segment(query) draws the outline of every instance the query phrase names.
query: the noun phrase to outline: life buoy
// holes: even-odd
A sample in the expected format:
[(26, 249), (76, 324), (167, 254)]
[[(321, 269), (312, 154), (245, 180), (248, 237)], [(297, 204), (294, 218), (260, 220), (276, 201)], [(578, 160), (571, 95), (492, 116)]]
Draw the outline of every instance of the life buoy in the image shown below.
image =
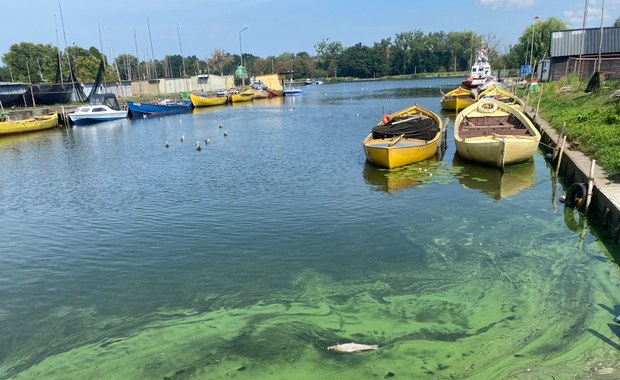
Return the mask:
[(488, 100), (478, 101), (477, 111), (483, 113), (492, 113), (498, 110), (498, 105), (495, 103), (491, 101)]
[(579, 211), (583, 212), (585, 209), (587, 189), (584, 183), (573, 183), (568, 189), (566, 193), (565, 200), (565, 207), (575, 208)]

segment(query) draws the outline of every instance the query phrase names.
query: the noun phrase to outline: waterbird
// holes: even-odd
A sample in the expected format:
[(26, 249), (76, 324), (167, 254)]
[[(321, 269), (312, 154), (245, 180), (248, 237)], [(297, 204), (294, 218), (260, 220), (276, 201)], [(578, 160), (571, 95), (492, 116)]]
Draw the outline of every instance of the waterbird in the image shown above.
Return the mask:
[(208, 139), (205, 139), (205, 144), (209, 144), (210, 143), (210, 139), (206, 138)]
[(144, 117), (142, 118), (147, 118), (147, 115), (145, 114), (141, 115)]
[(228, 133), (227, 131), (224, 131), (224, 135), (225, 137), (229, 134)]
[(219, 126), (220, 130), (222, 128), (222, 124), (220, 122)]
[(202, 150), (201, 149), (200, 142), (198, 141), (196, 141), (196, 145), (195, 149), (198, 151)]
[(180, 139), (181, 142), (184, 142), (185, 139), (183, 134)]
[(165, 143), (165, 147), (168, 148), (170, 147), (168, 146), (170, 146), (168, 141), (166, 139)]

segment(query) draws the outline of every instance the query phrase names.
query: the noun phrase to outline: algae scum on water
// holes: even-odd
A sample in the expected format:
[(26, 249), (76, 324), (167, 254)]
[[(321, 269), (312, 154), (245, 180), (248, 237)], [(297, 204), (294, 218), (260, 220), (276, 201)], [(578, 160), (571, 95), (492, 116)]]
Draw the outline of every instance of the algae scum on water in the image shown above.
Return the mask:
[[(92, 334), (83, 341), (72, 341), (70, 332), (55, 330), (41, 342), (41, 356), (12, 357), (13, 364), (4, 363), (2, 373), (20, 378), (117, 378), (208, 379), (231, 378), (263, 379), (370, 378), (550, 378), (570, 378), (611, 371), (617, 353), (590, 330), (609, 336), (605, 323), (613, 317), (601, 305), (601, 277), (605, 275), (605, 258), (595, 242), (589, 240), (582, 251), (577, 248), (574, 235), (567, 236), (548, 226), (537, 226), (537, 219), (521, 216), (515, 219), (465, 220), (458, 229), (447, 230), (440, 238), (431, 232), (431, 226), (411, 226), (398, 231), (403, 240), (398, 253), (365, 252), (354, 246), (361, 261), (351, 266), (351, 273), (338, 277), (307, 270), (299, 272), (285, 288), (275, 288), (262, 298), (256, 294), (248, 298), (251, 282), (239, 287), (224, 300), (206, 291), (193, 310), (163, 310), (143, 318), (101, 320), (84, 310), (58, 310)], [(340, 354), (327, 351), (329, 345), (351, 342), (379, 345), (380, 350), (351, 354)], [(437, 219), (434, 227), (453, 224), (452, 215)], [(524, 230), (534, 231), (528, 239), (517, 238)], [(57, 343), (51, 348), (43, 348), (44, 341)], [(17, 372), (20, 363), (29, 363)]]

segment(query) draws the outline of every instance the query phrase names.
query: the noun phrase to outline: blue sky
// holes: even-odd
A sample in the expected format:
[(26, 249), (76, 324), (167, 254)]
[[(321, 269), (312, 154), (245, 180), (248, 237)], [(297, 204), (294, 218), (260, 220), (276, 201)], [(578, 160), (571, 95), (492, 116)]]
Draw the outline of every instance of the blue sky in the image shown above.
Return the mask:
[[(159, 59), (171, 54), (195, 55), (203, 60), (216, 48), (235, 54), (240, 54), (240, 30), (248, 26), (241, 34), (242, 51), (264, 58), (286, 52), (305, 52), (315, 56), (315, 44), (324, 39), (339, 41), (346, 47), (361, 43), (367, 46), (401, 32), (421, 30), (425, 33), (443, 31), (473, 31), (482, 35), (493, 35), (500, 45), (501, 53), (514, 44), (537, 15), (542, 19), (555, 17), (564, 21), (572, 28), (582, 28), (585, 0), (441, 0), (429, 1), (407, 0), (165, 0), (31, 0), (27, 1), (11, 1), (10, 11), (6, 6), (3, 12), (0, 37), (0, 58), (12, 44), (22, 42), (45, 43), (65, 47), (65, 34), (68, 46), (74, 43), (84, 48), (97, 47), (112, 57), (123, 53), (136, 54), (136, 45), (140, 60), (151, 59), (151, 49), (147, 20), (148, 16), (154, 56)], [(605, 0), (603, 26), (611, 26), (620, 15), (620, 0)], [(601, 22), (601, 0), (590, 0), (586, 27), (599, 27)]]

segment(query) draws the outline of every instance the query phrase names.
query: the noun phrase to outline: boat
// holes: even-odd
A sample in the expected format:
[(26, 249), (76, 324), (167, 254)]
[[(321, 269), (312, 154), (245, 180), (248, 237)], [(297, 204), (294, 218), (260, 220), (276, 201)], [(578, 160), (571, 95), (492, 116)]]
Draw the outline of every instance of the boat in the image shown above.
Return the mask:
[(456, 169), (458, 181), (462, 188), (479, 191), (495, 201), (514, 196), (521, 192), (533, 187), (536, 182), (535, 160), (529, 160), (508, 166), (503, 171), (495, 167), (480, 165), (464, 159), (455, 153), (453, 160), (452, 166)]
[(494, 78), (491, 69), (491, 65), (485, 49), (480, 49), (477, 53), (476, 61), (472, 66), (470, 71), (470, 75), (466, 79), (462, 81), (462, 85), (468, 88), (476, 88), (484, 84), (489, 78)]
[(303, 94), (303, 90), (300, 88), (292, 86), (292, 82), (289, 86), (285, 86), (283, 89), (283, 92), (284, 96), (288, 96), (299, 95)]
[(253, 89), (254, 95), (254, 99), (264, 99), (269, 97), (269, 92), (263, 89)]
[(531, 121), (524, 113), (509, 105), (493, 99), (483, 99), (461, 111), (456, 117), (454, 125), (454, 137), (457, 153), (462, 157), (469, 160), (503, 169), (505, 165), (526, 161), (532, 157), (536, 151), (541, 138), (540, 134)]
[(90, 98), (89, 105), (78, 107), (73, 113), (69, 113), (68, 115), (72, 122), (77, 125), (81, 125), (90, 124), (98, 122), (115, 120), (120, 119), (127, 118), (128, 114), (128, 110), (122, 110), (119, 105), (117, 98), (113, 93), (107, 93), (103, 94), (93, 94)]
[(0, 122), (0, 136), (3, 136), (15, 134), (32, 132), (54, 128), (54, 127), (58, 126), (58, 114), (56, 113), (47, 115), (35, 116), (31, 118), (20, 120), (8, 120)]
[(166, 99), (161, 101), (150, 103), (127, 101), (127, 105), (129, 110), (129, 117), (144, 117), (177, 114), (191, 111), (192, 104), (191, 100), (180, 99), (178, 100)]
[(436, 153), (442, 136), (443, 126), (441, 118), (433, 112), (417, 105), (407, 108), (389, 115), (384, 115), (383, 119), (375, 126), (363, 142), (365, 153), (368, 161), (376, 166), (387, 168), (393, 168), (406, 165), (427, 159)]
[(25, 101), (25, 95), (29, 87), (26, 84), (18, 82), (0, 82), (0, 104), (3, 107), (11, 107), (15, 106), (24, 105)]
[(471, 90), (459, 86), (459, 87), (448, 92), (442, 95), (440, 102), (442, 110), (452, 111), (456, 111), (461, 110), (472, 104), (476, 101), (474, 94)]
[(66, 83), (48, 83), (30, 84), (28, 90), (25, 95), (26, 104), (29, 106), (51, 105), (58, 104), (66, 104), (71, 102), (72, 95), (78, 86), (81, 88), (81, 83), (68, 82)]
[(306, 78), (304, 82), (304, 85), (312, 85), (314, 83), (312, 79), (310, 78)]
[(493, 85), (482, 91), (478, 95), (478, 100), (492, 98), (504, 103), (512, 106), (523, 112), (525, 105), (522, 99), (516, 95), (505, 88), (497, 85)]
[(268, 97), (271, 98), (276, 97), (280, 97), (284, 96), (284, 92), (283, 90), (279, 90), (270, 88), (266, 91), (268, 91)]
[(252, 101), (254, 98), (254, 90), (250, 89), (245, 90), (245, 91), (230, 95), (230, 99), (232, 103), (236, 103), (243, 102)]
[(224, 105), (227, 103), (228, 99), (225, 93), (222, 95), (216, 94), (215, 96), (206, 94), (194, 94), (190, 93), (189, 96), (192, 103), (194, 107), (202, 107)]

